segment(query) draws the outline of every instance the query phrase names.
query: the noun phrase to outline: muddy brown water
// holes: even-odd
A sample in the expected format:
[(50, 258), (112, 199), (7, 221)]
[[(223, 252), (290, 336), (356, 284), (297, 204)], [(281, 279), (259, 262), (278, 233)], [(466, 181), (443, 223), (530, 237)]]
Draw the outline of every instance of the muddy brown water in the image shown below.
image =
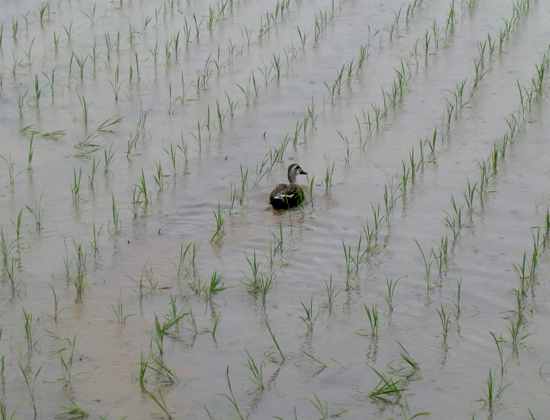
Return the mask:
[[(499, 51), (498, 33), (512, 16), (512, 3), (497, 1), (370, 2), (290, 1), (281, 17), (279, 1), (209, 2), (2, 2), (0, 65), (0, 219), (3, 267), (0, 289), (2, 403), (15, 418), (78, 418), (74, 404), (94, 418), (209, 418), (205, 406), (214, 418), (319, 418), (323, 415), (375, 419), (406, 418), (425, 411), (434, 419), (490, 418), (494, 419), (543, 418), (548, 410), (549, 321), (546, 252), (541, 248), (536, 276), (519, 307), (515, 295), (524, 251), (530, 263), (536, 226), (544, 236), (550, 178), (547, 149), (549, 113), (547, 89), (524, 115), (526, 121), (487, 184), (487, 195), (476, 193), (471, 215), (462, 192), (479, 181), (479, 163), (487, 159), (508, 130), (506, 119), (520, 108), (518, 83), (528, 89), (549, 43), (547, 2), (531, 2)], [(314, 198), (301, 208), (275, 213), (267, 203), (271, 189), (286, 178), (286, 166), (297, 161), (310, 175), (298, 179), (311, 187)], [(399, 184), (414, 148), (416, 163), (421, 158), (419, 142), (441, 129), (448, 99), (465, 79), (464, 105), (452, 118), (449, 131), (432, 155), (424, 142), (424, 163), (405, 191)], [(344, 247), (365, 252), (364, 226), (374, 227), (373, 207), (386, 215), (384, 196), (394, 191), (395, 204), (356, 272), (348, 276)], [(389, 93), (403, 62), (409, 65), (404, 93), (369, 137), (363, 114), (383, 105), (382, 88)], [(245, 287), (255, 253), (264, 277), (273, 278), (265, 303)], [(161, 323), (171, 318), (171, 299), (186, 316), (164, 334), (162, 356), (153, 339), (156, 316)], [(473, 94), (474, 64), (489, 33), (497, 49), (484, 53), (484, 76)], [(455, 242), (445, 218), (453, 214), (451, 196), (461, 208), (464, 226)], [(413, 377), (403, 378), (399, 341), (421, 368)], [(227, 288), (210, 297), (196, 290), (200, 280), (206, 286), (216, 271)], [(77, 302), (77, 247), (85, 254), (82, 300)], [(195, 271), (189, 253), (179, 278), (177, 268), (181, 246), (197, 246)], [(258, 175), (263, 161), (267, 164), (288, 134), (290, 139), (283, 155), (263, 176)], [(246, 352), (263, 371), (264, 390), (255, 390)], [(374, 398), (381, 381), (378, 372), (403, 390)], [(436, 252), (443, 237), (449, 237), (448, 257), (440, 276)], [(366, 309), (377, 305), (379, 329), (373, 338)], [(370, 52), (362, 68), (347, 74), (351, 59), (356, 67), (362, 45)], [(242, 174), (249, 172), (242, 202), (231, 202), (231, 191), (241, 191)], [(219, 210), (225, 221), (223, 238), (212, 242)], [(384, 298), (389, 280), (397, 282), (391, 312)], [(310, 302), (316, 320), (311, 334), (303, 320)], [(489, 371), (499, 398), (487, 405)], [(337, 294), (329, 311), (326, 284), (331, 278)], [(333, 188), (326, 194), (325, 173), (334, 162)], [(521, 312), (516, 349), (509, 328)], [(148, 361), (143, 388), (139, 383), (141, 355)], [(329, 90), (344, 67), (340, 88), (331, 99)], [(431, 263), (428, 291), (425, 266), (418, 243)], [(309, 112), (314, 116), (293, 142), (295, 132)], [(170, 384), (156, 359), (179, 378)], [(448, 315), (448, 335), (444, 339), (440, 310)], [(24, 312), (32, 314), (30, 339), (25, 330)], [(461, 313), (457, 314), (457, 281), (461, 279)], [(501, 342), (504, 374), (492, 331)], [(285, 358), (283, 362), (265, 323), (269, 325)], [(447, 24), (451, 7), (455, 8), (454, 32)], [(43, 213), (40, 231), (30, 210)], [(120, 303), (126, 320), (119, 324), (115, 311)], [(171, 145), (176, 155), (175, 175), (168, 152)], [(53, 286), (58, 300), (58, 315), (55, 321)], [(150, 203), (144, 203), (142, 172)], [(93, 227), (100, 231), (94, 253)], [(114, 156), (106, 172), (103, 166), (110, 153)], [(122, 120), (100, 131), (101, 123)], [(223, 116), (223, 127), (218, 123), (217, 104)], [(282, 250), (274, 251), (282, 231)], [(165, 413), (150, 395), (165, 403)], [(15, 234), (21, 210), (20, 238)], [(113, 221), (113, 201), (120, 221)], [(280, 59), (280, 78), (273, 62)], [(425, 57), (426, 35), (431, 40)]]

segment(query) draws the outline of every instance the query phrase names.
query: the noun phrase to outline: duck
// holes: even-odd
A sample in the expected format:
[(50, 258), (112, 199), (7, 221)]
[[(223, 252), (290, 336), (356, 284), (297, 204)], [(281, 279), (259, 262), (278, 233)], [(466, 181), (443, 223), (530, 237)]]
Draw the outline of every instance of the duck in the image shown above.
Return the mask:
[(303, 190), (296, 182), (296, 177), (301, 174), (308, 175), (298, 164), (294, 163), (288, 166), (288, 174), (289, 184), (281, 184), (277, 185), (270, 195), (270, 204), (276, 209), (286, 209), (298, 206), (303, 202), (304, 194)]

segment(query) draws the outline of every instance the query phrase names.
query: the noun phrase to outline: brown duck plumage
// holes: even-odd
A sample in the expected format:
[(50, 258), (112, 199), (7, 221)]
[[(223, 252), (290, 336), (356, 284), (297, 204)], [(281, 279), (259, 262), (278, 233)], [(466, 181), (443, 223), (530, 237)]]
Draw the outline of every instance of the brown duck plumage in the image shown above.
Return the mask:
[(275, 187), (270, 196), (270, 204), (277, 209), (286, 209), (300, 205), (303, 201), (304, 194), (302, 189), (296, 182), (297, 175), (302, 174), (307, 174), (299, 165), (294, 163), (288, 167), (288, 174), (289, 184), (280, 184)]

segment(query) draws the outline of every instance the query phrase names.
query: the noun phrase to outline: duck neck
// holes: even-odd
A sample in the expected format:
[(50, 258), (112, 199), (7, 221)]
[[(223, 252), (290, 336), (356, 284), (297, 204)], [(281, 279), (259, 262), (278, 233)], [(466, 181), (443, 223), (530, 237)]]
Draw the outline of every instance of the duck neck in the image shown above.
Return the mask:
[(296, 184), (296, 178), (297, 174), (294, 172), (289, 172), (288, 175), (289, 182), (292, 186), (292, 184)]

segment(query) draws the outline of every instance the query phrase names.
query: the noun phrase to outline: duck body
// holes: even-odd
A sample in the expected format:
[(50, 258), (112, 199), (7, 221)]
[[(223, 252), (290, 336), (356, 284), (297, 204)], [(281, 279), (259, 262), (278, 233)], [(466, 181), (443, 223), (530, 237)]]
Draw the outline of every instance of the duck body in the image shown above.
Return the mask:
[(286, 209), (298, 206), (303, 202), (304, 194), (303, 190), (296, 182), (296, 176), (300, 174), (306, 174), (298, 164), (291, 164), (288, 169), (288, 174), (289, 184), (281, 184), (277, 185), (270, 195), (270, 204), (276, 209)]

